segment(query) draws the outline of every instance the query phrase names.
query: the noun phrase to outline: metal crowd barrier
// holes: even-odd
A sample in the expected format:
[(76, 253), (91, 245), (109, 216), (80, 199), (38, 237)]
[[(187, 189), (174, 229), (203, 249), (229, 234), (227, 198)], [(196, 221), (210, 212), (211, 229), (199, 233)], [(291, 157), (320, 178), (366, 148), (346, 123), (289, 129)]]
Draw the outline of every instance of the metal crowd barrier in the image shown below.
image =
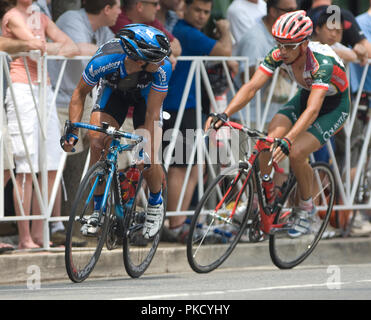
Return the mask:
[[(179, 57), (178, 61), (192, 61), (179, 109), (172, 137), (164, 161), (165, 167), (168, 168), (171, 160), (171, 154), (175, 147), (177, 133), (182, 119), (193, 77), (195, 77), (196, 85), (196, 114), (197, 132), (191, 155), (192, 160), (187, 167), (186, 176), (182, 186), (182, 190), (176, 211), (167, 213), (167, 216), (194, 214), (191, 210), (184, 211), (180, 210), (189, 179), (190, 172), (197, 152), (198, 180), (198, 200), (202, 197), (204, 191), (203, 172), (204, 166), (207, 165), (212, 178), (216, 175), (214, 166), (210, 159), (203, 136), (202, 110), (201, 99), (201, 80), (209, 97), (212, 111), (220, 111), (205, 66), (205, 62), (210, 61), (222, 62), (227, 79), (229, 90), (232, 96), (236, 93), (237, 89), (229, 74), (226, 62), (229, 60), (246, 62), (244, 77), (246, 82), (249, 78), (248, 58), (242, 57)], [(31, 167), (34, 187), (41, 211), (41, 215), (35, 215), (25, 216), (19, 195), (16, 191), (16, 196), (21, 212), (21, 216), (4, 217), (4, 192), (0, 192), (0, 221), (44, 220), (44, 249), (49, 249), (49, 221), (68, 221), (68, 216), (55, 217), (51, 216), (58, 188), (61, 182), (63, 170), (68, 154), (64, 152), (60, 162), (50, 198), (48, 199), (46, 156), (46, 139), (45, 135), (48, 116), (46, 102), (47, 70), (47, 60), (63, 60), (62, 66), (55, 85), (53, 102), (57, 96), (66, 65), (69, 60), (85, 60), (91, 57), (80, 57), (68, 58), (57, 56), (44, 56), (38, 58), (39, 97), (40, 105), (35, 107), (38, 111), (38, 118), (40, 123), (41, 137), (40, 173), (43, 187), (39, 186), (36, 174), (33, 169), (22, 129), (20, 129), (28, 161)], [(360, 99), (367, 73), (368, 68), (371, 63), (370, 59), (363, 72), (358, 93), (351, 110), (350, 116), (345, 125), (346, 162), (345, 166), (346, 178), (344, 183), (341, 177), (342, 175), (331, 144), (327, 143), (341, 195), (344, 201), (344, 205), (336, 205), (334, 209), (341, 210), (371, 209), (371, 201), (367, 204), (356, 204), (354, 200), (359, 182), (362, 166), (366, 160), (371, 133), (371, 121), (368, 125), (367, 131), (361, 153), (358, 161), (357, 170), (354, 181), (350, 183), (350, 140)], [(5, 114), (4, 95), (5, 78), (11, 91), (17, 112), (16, 98), (12, 90), (12, 84), (9, 73), (8, 60), (8, 54), (0, 52), (0, 121), (2, 125)], [(264, 111), (260, 91), (257, 95), (256, 104), (257, 129), (263, 129), (272, 101), (273, 94), (277, 83), (279, 70), (276, 70), (270, 85)], [(11, 158), (4, 145), (4, 134), (2, 129), (0, 135), (0, 188), (4, 191), (4, 157)], [(248, 103), (245, 116), (240, 111), (239, 118), (244, 125), (250, 126), (250, 108)], [(88, 168), (89, 159), (88, 155), (81, 178)], [(290, 98), (295, 93), (296, 84), (292, 83)], [(15, 174), (10, 170), (11, 179), (15, 185)], [(28, 54), (22, 54), (25, 58)]]

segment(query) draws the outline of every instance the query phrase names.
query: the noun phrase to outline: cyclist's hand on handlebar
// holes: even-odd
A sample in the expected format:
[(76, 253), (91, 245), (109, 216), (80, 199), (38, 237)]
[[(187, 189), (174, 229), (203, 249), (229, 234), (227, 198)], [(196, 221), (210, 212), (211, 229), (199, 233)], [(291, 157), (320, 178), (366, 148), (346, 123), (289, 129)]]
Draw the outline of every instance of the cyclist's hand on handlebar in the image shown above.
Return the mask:
[(206, 131), (210, 128), (216, 129), (216, 130), (220, 128), (224, 122), (228, 121), (228, 117), (226, 113), (221, 113), (217, 114), (215, 113), (211, 113), (208, 118), (205, 125), (205, 131)]
[(60, 139), (60, 144), (63, 150), (67, 152), (75, 152), (75, 148), (74, 147), (78, 141), (78, 130), (74, 129), (70, 121), (68, 119), (65, 124), (64, 131), (64, 133)]
[[(290, 140), (288, 138), (284, 137), (284, 138), (278, 140), (276, 146), (277, 144), (277, 147), (274, 151), (273, 156), (273, 160), (277, 163), (285, 159), (286, 156), (289, 156), (292, 144)], [(271, 151), (273, 150), (273, 146), (272, 144)]]

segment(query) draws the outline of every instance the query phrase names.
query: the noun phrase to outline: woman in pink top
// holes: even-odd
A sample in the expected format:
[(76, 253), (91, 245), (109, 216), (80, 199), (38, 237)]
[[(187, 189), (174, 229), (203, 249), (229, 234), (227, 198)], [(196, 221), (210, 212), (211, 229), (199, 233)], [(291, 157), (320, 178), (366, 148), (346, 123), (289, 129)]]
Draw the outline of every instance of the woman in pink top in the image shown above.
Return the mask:
[[(14, 103), (8, 87), (6, 101), (8, 124), (8, 130), (11, 137), (17, 175), (16, 180), (18, 190), (21, 196), (24, 211), (27, 216), (31, 212), (32, 182), (31, 170), (21, 136), (15, 109), (18, 108), (21, 124), (34, 171), (39, 172), (39, 156), (40, 126), (36, 110), (39, 106), (39, 87), (37, 69), (37, 62), (30, 58), (26, 59), (27, 63), (25, 64), (22, 57), (11, 61), (10, 71), (16, 103)], [(15, 6), (4, 15), (2, 22), (2, 31), (4, 37), (23, 40), (40, 39), (44, 41), (47, 37), (54, 42), (45, 42), (45, 47), (43, 51), (51, 55), (62, 55), (70, 57), (79, 54), (79, 50), (72, 40), (55, 25), (47, 16), (40, 12), (37, 6), (32, 6), (32, 0), (15, 0), (10, 2)], [(52, 104), (53, 93), (49, 83), (47, 89), (47, 110), (48, 116), (46, 136), (47, 140), (47, 164), (49, 193), (52, 188), (61, 155), (59, 144), (60, 134), (60, 127), (55, 104)], [(28, 221), (18, 222), (19, 238), (18, 249), (24, 249), (37, 248), (43, 245), (42, 221), (33, 221), (31, 232)], [(55, 215), (60, 215), (60, 191), (59, 196), (56, 200)], [(39, 215), (38, 201), (33, 201), (32, 213)], [(16, 214), (20, 216), (21, 212), (15, 197), (15, 206)], [(26, 68), (26, 64), (29, 70), (32, 84), (29, 84)], [(34, 97), (37, 102), (35, 106)]]

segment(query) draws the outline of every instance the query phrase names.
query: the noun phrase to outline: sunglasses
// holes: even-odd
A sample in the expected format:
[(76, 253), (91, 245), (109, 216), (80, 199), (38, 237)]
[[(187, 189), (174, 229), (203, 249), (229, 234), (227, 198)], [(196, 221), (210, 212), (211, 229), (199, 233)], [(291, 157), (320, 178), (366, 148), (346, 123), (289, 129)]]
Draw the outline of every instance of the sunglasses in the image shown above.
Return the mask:
[(298, 42), (300, 43), (288, 44), (283, 44), (279, 42), (276, 41), (277, 48), (278, 47), (281, 51), (282, 49), (289, 50), (295, 50), (305, 41)]

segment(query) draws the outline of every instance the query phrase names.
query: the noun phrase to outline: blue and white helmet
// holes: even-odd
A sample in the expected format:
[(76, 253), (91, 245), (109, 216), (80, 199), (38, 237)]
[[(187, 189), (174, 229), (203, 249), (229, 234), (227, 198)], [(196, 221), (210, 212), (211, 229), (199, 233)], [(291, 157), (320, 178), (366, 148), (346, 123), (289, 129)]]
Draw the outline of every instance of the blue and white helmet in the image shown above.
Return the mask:
[(163, 32), (153, 27), (143, 24), (129, 24), (118, 31), (115, 38), (120, 38), (124, 50), (128, 56), (134, 60), (143, 60), (147, 62), (160, 62), (171, 53), (170, 44), (169, 40)]

